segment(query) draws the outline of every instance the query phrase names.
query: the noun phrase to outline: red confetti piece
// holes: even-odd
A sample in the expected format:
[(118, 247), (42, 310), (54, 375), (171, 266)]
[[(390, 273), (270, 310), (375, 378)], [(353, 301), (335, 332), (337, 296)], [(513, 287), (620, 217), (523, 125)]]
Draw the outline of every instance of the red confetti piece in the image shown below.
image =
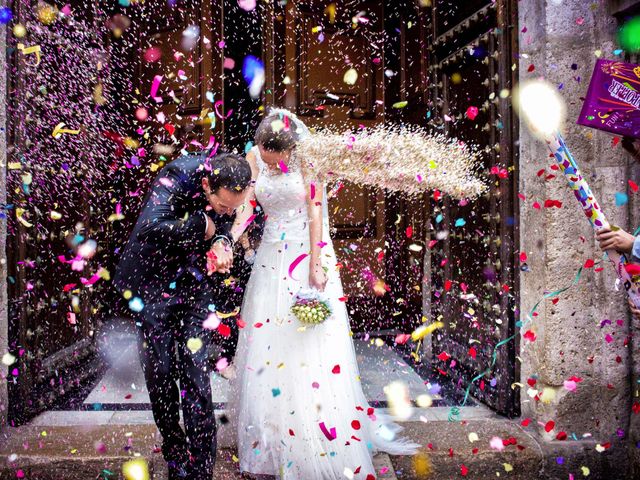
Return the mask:
[(461, 466), (461, 474), (462, 476), (466, 476), (467, 475), (469, 471), (467, 467), (463, 464)]
[(413, 228), (410, 226), (409, 225), (406, 229), (406, 234), (407, 238), (412, 238), (413, 232)]
[(471, 357), (475, 360), (477, 355), (477, 353), (475, 347), (471, 347), (468, 352)]
[(411, 335), (409, 334), (398, 334), (395, 339), (395, 343), (399, 345), (403, 345), (407, 343), (407, 342), (411, 337)]
[(628, 180), (629, 187), (630, 187), (633, 192), (637, 192), (639, 188), (637, 184), (633, 181), (632, 180)]
[(376, 480), (376, 477), (374, 475), (370, 474), (368, 474), (365, 480)]
[(175, 132), (175, 128), (172, 124), (168, 123), (164, 125), (165, 131), (166, 129), (169, 134), (169, 135), (173, 135)]
[(547, 170), (543, 169), (541, 169), (537, 172), (537, 176), (539, 177), (542, 176), (545, 172)]
[(535, 70), (535, 66), (532, 64), (530, 64), (527, 70), (530, 73), (534, 71)]
[(529, 330), (524, 333), (523, 337), (531, 342), (534, 342), (536, 339), (536, 333), (531, 330)]
[(469, 106), (466, 111), (466, 117), (473, 121), (477, 116), (479, 112), (478, 108), (474, 106)]
[(522, 426), (526, 427), (530, 424), (531, 420), (530, 418), (525, 418), (527, 419), (524, 419), (521, 423)]
[(257, 328), (261, 328), (263, 325), (263, 323), (259, 322), (258, 322), (254, 324), (254, 327)]
[(291, 429), (289, 429), (289, 435), (291, 436), (295, 436), (295, 434), (293, 430)]
[(552, 420), (551, 420), (546, 423), (544, 428), (547, 433), (551, 432), (555, 427), (555, 422)]
[(567, 439), (567, 435), (566, 432), (562, 431), (556, 435), (556, 439), (562, 441)]
[(520, 255), (520, 261), (523, 263), (527, 261), (527, 256), (526, 252), (521, 252)]
[(540, 204), (537, 201), (535, 202), (534, 202), (532, 206), (534, 207), (532, 208), (539, 209), (541, 208)]
[(544, 205), (545, 208), (553, 208), (551, 207), (561, 208), (562, 206), (562, 202), (557, 200), (547, 199), (549, 200), (545, 200)]
[(620, 137), (617, 137), (617, 136), (612, 139), (612, 147), (616, 147), (620, 141)]
[(123, 398), (127, 399), (127, 400), (132, 398), (132, 394), (128, 394)]
[(340, 374), (341, 370), (340, 365), (335, 365), (332, 370), (332, 373), (335, 374)]
[(442, 361), (446, 361), (451, 358), (451, 356), (445, 352), (440, 352), (442, 353), (438, 354), (437, 358)]
[(445, 291), (450, 291), (452, 284), (453, 283), (449, 280), (446, 280), (444, 287)]
[(220, 323), (220, 325), (218, 327), (218, 332), (221, 336), (225, 337), (229, 337), (231, 333), (230, 327), (229, 326), (222, 323)]
[(439, 190), (435, 190), (433, 194), (433, 199), (436, 201), (440, 200), (442, 196), (441, 192)]
[(625, 269), (629, 275), (633, 276), (636, 275), (640, 275), (640, 264), (630, 263), (626, 265), (625, 264)]
[(357, 420), (353, 420), (351, 423), (351, 427), (355, 430), (359, 430), (361, 427), (361, 425), (359, 421)]
[(592, 259), (588, 259), (585, 261), (584, 268), (592, 268), (595, 264), (594, 260)]

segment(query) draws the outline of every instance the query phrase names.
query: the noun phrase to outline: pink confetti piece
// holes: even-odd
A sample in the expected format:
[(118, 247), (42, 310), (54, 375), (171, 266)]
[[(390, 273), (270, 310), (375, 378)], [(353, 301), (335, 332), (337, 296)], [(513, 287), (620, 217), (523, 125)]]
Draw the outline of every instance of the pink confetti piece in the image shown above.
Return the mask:
[(321, 430), (325, 436), (329, 441), (333, 441), (337, 438), (336, 429), (335, 427), (332, 427), (329, 432), (324, 422), (320, 422), (319, 426)]
[(163, 177), (159, 179), (159, 182), (163, 185), (169, 188), (173, 186), (173, 182), (169, 178), (165, 177)]
[(288, 173), (288, 168), (286, 164), (285, 164), (283, 160), (280, 160), (279, 163), (279, 167), (284, 174)]
[(290, 265), (288, 271), (289, 277), (294, 280), (293, 276), (293, 272), (295, 269), (309, 254), (305, 253), (306, 254), (302, 254), (295, 259)]
[(310, 198), (312, 199), (316, 198), (315, 197), (316, 188), (314, 183), (311, 183), (310, 186)]
[(233, 110), (232, 109), (227, 112), (226, 116), (220, 113), (220, 108), (223, 104), (223, 100), (219, 100), (215, 102), (214, 106), (215, 112), (218, 117), (222, 119), (226, 119), (230, 117), (233, 112)]
[(243, 229), (245, 229), (254, 221), (257, 216), (258, 215), (254, 214), (247, 219), (243, 225)]
[(157, 95), (160, 84), (164, 76), (160, 75), (156, 75), (153, 80), (150, 92), (150, 96), (158, 103), (162, 103), (162, 98)]

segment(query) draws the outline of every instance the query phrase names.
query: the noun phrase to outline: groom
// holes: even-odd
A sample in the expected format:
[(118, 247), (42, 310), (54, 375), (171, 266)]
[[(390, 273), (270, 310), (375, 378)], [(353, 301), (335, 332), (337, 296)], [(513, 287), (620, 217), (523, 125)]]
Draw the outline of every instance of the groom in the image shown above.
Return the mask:
[[(228, 273), (233, 261), (233, 242), (230, 232), (236, 209), (243, 204), (251, 178), (251, 170), (247, 161), (239, 155), (224, 153), (209, 159), (205, 153), (181, 156), (162, 169), (153, 184), (118, 266), (114, 284), (127, 300), (136, 320), (141, 361), (151, 402), (154, 419), (163, 438), (162, 453), (169, 466), (169, 479), (187, 478), (195, 480), (211, 480), (216, 452), (216, 429), (207, 354), (209, 345), (221, 340), (217, 332), (203, 328), (203, 322), (224, 300), (219, 275), (207, 275), (206, 254), (211, 248), (215, 254), (217, 272)], [(180, 400), (182, 404), (185, 430), (179, 425)], [(176, 375), (180, 382), (180, 391), (175, 381)]]

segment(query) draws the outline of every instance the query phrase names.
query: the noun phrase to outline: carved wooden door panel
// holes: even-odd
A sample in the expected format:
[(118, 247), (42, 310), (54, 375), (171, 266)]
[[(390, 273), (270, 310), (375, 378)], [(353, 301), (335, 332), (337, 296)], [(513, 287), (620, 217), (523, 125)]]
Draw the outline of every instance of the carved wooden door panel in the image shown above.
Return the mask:
[[(383, 38), (383, 8), (379, 1), (331, 1), (271, 2), (264, 7), (263, 26), (264, 30), (263, 57), (265, 64), (265, 103), (291, 109), (312, 128), (338, 124), (344, 129), (373, 126), (384, 119), (383, 76), (384, 65)], [(329, 186), (339, 191), (329, 204), (333, 237), (341, 269), (342, 279), (352, 315), (352, 326), (357, 329), (375, 330), (388, 327), (392, 320), (391, 309), (393, 302), (388, 294), (376, 296), (373, 288), (382, 288), (380, 280), (386, 277), (385, 255), (385, 202), (383, 193), (351, 184)], [(358, 73), (354, 83), (344, 81), (345, 73), (351, 68)]]
[(472, 395), (501, 413), (513, 415), (518, 412), (517, 394), (511, 387), (516, 378), (515, 353), (517, 338), (497, 348), (498, 343), (514, 334), (517, 315), (516, 233), (517, 178), (514, 165), (512, 113), (509, 94), (513, 84), (512, 61), (515, 49), (512, 5), (508, 0), (461, 2), (435, 0), (432, 11), (430, 58), (432, 75), (431, 98), (438, 115), (437, 124), (443, 131), (480, 147), (484, 173), (488, 173), (489, 189), (480, 199), (467, 204), (446, 198), (435, 205), (432, 219), (437, 232), (448, 235), (434, 247), (432, 259), (432, 310), (435, 320), (442, 320), (446, 326), (433, 336), (433, 356), (440, 373), (451, 378), (462, 395), (469, 384)]
[(9, 106), (9, 160), (7, 178), (8, 255), (9, 347), (16, 360), (9, 368), (9, 418), (15, 425), (23, 422), (52, 404), (93, 373), (95, 366), (88, 361), (94, 353), (93, 332), (96, 324), (92, 308), (95, 304), (95, 289), (105, 280), (100, 277), (100, 260), (90, 260), (81, 253), (91, 251), (105, 218), (104, 213), (110, 206), (104, 196), (95, 194), (107, 184), (111, 165), (105, 156), (108, 140), (101, 134), (108, 124), (107, 112), (102, 108), (110, 80), (108, 52), (90, 28), (68, 19), (45, 26), (35, 20), (32, 9), (19, 4), (14, 11), (19, 21), (28, 26), (26, 37), (12, 40), (10, 87), (12, 92)]

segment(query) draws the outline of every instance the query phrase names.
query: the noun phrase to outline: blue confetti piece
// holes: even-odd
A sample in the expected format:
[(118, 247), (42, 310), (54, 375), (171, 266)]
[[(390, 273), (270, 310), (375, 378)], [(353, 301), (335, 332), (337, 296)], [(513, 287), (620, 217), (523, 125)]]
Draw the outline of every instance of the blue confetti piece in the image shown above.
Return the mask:
[(244, 151), (246, 155), (253, 147), (253, 142), (250, 141), (246, 143)]
[(455, 227), (461, 227), (465, 225), (466, 223), (466, 221), (462, 218), (458, 218), (455, 222)]
[(435, 220), (438, 225), (443, 219), (443, 215), (441, 214), (439, 214), (437, 215)]
[(250, 85), (256, 75), (264, 73), (264, 67), (262, 61), (256, 57), (249, 55), (244, 59), (242, 70), (242, 73), (245, 80)]
[(616, 192), (615, 195), (615, 203), (617, 207), (624, 205), (628, 203), (628, 196), (626, 193), (620, 192)]
[(272, 393), (273, 397), (276, 397), (280, 395), (281, 394), (281, 390), (278, 388), (272, 388)]
[(138, 297), (133, 297), (129, 302), (129, 307), (132, 311), (137, 312), (141, 312), (144, 308), (144, 304), (142, 300)]

